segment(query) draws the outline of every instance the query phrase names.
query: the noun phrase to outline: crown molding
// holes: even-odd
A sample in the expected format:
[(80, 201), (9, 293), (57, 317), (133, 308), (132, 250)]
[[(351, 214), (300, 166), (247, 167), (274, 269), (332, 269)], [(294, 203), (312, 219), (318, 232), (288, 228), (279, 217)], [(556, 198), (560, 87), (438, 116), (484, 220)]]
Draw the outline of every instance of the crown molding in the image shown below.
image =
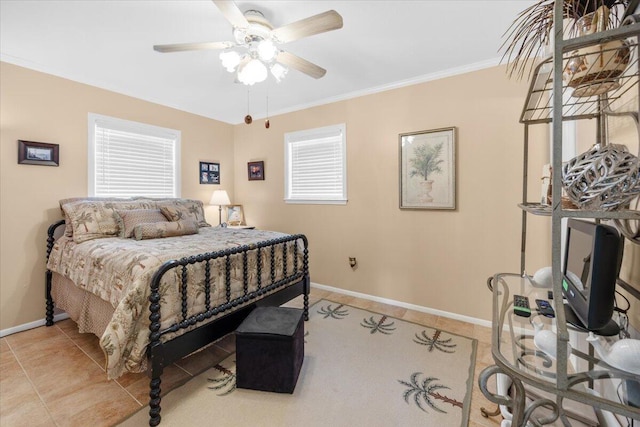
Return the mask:
[[(291, 107), (270, 112), (269, 116), (271, 117), (343, 101), (369, 95), (450, 77), (477, 71), (500, 65), (500, 57), (492, 59), (443, 70), (371, 88), (347, 93), (337, 96), (325, 98), (309, 103), (295, 105)], [(141, 98), (135, 95), (130, 94), (118, 87), (78, 76), (67, 75), (59, 70), (53, 69), (44, 65), (0, 52), (0, 61), (52, 75), (69, 80), (88, 85), (138, 99), (211, 119), (233, 125), (243, 124), (243, 121), (229, 122), (205, 115), (199, 112), (189, 110), (149, 97)], [(266, 115), (254, 116), (254, 119), (265, 119)]]
[[(322, 99), (311, 103), (301, 104), (288, 108), (270, 112), (269, 117), (280, 115), (338, 102), (378, 93), (400, 88), (464, 74), (498, 66), (500, 65), (500, 58), (494, 58), (492, 59), (452, 68), (411, 78), (358, 91), (351, 92), (341, 95)], [(267, 116), (254, 116), (254, 119), (263, 119)], [(232, 123), (235, 125), (244, 123), (243, 122)]]

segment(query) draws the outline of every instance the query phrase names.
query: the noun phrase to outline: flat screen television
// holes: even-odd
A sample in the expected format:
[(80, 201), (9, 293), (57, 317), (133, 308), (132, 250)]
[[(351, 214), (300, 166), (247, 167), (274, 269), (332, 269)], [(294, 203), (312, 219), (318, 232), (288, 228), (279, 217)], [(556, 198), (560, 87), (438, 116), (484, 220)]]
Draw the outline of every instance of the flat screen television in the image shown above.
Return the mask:
[(566, 238), (563, 278), (563, 294), (566, 299), (565, 310), (567, 321), (579, 329), (593, 332), (597, 334), (606, 336), (615, 335), (619, 332), (619, 327), (612, 319), (614, 308), (615, 288), (621, 264), (622, 257), (623, 239), (614, 227), (607, 225), (573, 219), (569, 219)]

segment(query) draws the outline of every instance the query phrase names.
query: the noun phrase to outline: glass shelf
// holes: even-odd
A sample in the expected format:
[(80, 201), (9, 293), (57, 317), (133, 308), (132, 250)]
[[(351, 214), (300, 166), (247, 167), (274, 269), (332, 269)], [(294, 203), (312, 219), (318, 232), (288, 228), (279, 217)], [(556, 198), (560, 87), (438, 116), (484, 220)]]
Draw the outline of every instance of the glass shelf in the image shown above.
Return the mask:
[[(565, 217), (584, 218), (607, 219), (623, 219), (640, 220), (640, 211), (636, 210), (629, 210), (625, 209), (610, 211), (600, 211), (576, 209), (561, 209), (559, 212), (561, 216)], [(527, 212), (535, 215), (544, 216), (552, 216), (552, 209), (550, 205), (543, 205), (539, 203), (528, 202), (518, 204), (518, 207)]]
[[(546, 299), (549, 288), (535, 287), (529, 276), (507, 273), (498, 273), (491, 280), (493, 300), (492, 356), (505, 375), (516, 378), (540, 390), (561, 396), (567, 399), (606, 409), (632, 417), (640, 417), (640, 408), (625, 406), (619, 401), (593, 395), (586, 388), (592, 388), (591, 383), (597, 384), (601, 381), (608, 381), (614, 378), (625, 380), (637, 380), (637, 376), (610, 366), (592, 355), (569, 347), (570, 358), (563, 363), (555, 359), (555, 351), (549, 352), (549, 345), (552, 350), (563, 343), (555, 336), (556, 328), (556, 319), (543, 316), (536, 312), (536, 299)], [(513, 295), (521, 295), (529, 298), (532, 313), (530, 318), (514, 315), (513, 302)], [(567, 326), (572, 335), (577, 335), (577, 341), (586, 342), (587, 334)], [(555, 342), (536, 338), (536, 328), (555, 338)], [(551, 301), (555, 311), (564, 310), (562, 298), (556, 298)], [(566, 374), (569, 387), (563, 390), (559, 385), (558, 377)], [(548, 347), (541, 349), (542, 343), (546, 343)]]

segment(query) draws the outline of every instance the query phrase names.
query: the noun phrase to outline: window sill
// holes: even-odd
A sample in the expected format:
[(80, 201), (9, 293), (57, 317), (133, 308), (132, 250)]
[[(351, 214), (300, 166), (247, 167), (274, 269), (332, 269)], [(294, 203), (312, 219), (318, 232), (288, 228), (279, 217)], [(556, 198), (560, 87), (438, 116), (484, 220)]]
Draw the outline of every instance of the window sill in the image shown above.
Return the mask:
[(308, 199), (310, 200), (302, 199), (284, 199), (285, 203), (290, 204), (314, 204), (337, 205), (346, 205), (348, 200), (314, 200)]

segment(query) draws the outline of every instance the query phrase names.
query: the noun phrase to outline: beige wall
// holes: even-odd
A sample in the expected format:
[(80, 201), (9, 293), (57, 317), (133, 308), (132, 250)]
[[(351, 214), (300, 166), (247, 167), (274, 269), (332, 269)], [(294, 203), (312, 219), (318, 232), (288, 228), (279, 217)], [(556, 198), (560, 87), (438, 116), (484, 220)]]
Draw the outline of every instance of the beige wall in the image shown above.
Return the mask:
[[(207, 201), (213, 189), (228, 189), (232, 202), (244, 204), (247, 223), (266, 229), (304, 233), (309, 237), (312, 282), (483, 319), (490, 319), (491, 295), (485, 285), (487, 277), (499, 271), (518, 272), (520, 259), (520, 209), (523, 126), (518, 121), (528, 83), (507, 80), (503, 68), (494, 68), (327, 105), (271, 118), (271, 128), (266, 130), (259, 119), (252, 126), (227, 124), (0, 62), (0, 330), (44, 318), (45, 237), (48, 224), (60, 218), (58, 199), (87, 194), (87, 112), (91, 112), (180, 130), (182, 134), (182, 196)], [(346, 206), (294, 205), (284, 204), (284, 133), (346, 122), (349, 202)], [(457, 209), (453, 211), (407, 211), (398, 209), (398, 133), (457, 126)], [(549, 219), (528, 215), (528, 272), (550, 264)], [(60, 168), (16, 164), (18, 139), (60, 143)], [(548, 161), (548, 126), (531, 127), (529, 200), (538, 199), (540, 166)], [(640, 287), (640, 247), (627, 243), (622, 277)], [(197, 160), (220, 161), (222, 186), (198, 185)], [(246, 162), (264, 159), (266, 181), (247, 181)], [(640, 331), (639, 304), (630, 316), (634, 327)], [(358, 268), (350, 269), (347, 257), (357, 256)], [(209, 207), (209, 222), (217, 223), (217, 212)], [(626, 126), (621, 134), (630, 134)]]
[[(516, 205), (521, 200), (523, 137), (523, 126), (518, 122), (527, 88), (527, 83), (507, 80), (503, 67), (480, 71), (322, 106), (271, 118), (271, 128), (266, 130), (261, 119), (250, 125), (236, 125), (234, 129), (235, 153), (235, 203), (244, 204), (246, 221), (258, 227), (306, 234), (309, 239), (312, 282), (456, 313), (490, 320), (491, 298), (485, 284), (489, 276), (502, 271), (519, 272), (521, 212)], [(348, 201), (347, 206), (327, 205), (296, 205), (284, 203), (284, 133), (346, 122), (347, 135)], [(457, 126), (457, 207), (456, 211), (404, 210), (398, 209), (398, 133)], [(532, 272), (549, 263), (549, 219), (530, 217), (528, 270)], [(548, 148), (548, 126), (542, 125), (532, 129), (532, 174), (539, 176)], [(265, 181), (247, 181), (246, 162), (265, 160)], [(348, 264), (348, 256), (357, 256), (358, 267), (353, 271)], [(529, 187), (537, 199), (541, 187), (535, 180)]]
[[(0, 66), (1, 104), (0, 263), (1, 329), (44, 318), (43, 286), (46, 227), (59, 218), (58, 199), (87, 193), (86, 160), (87, 112), (92, 112), (182, 130), (182, 196), (207, 201), (214, 186), (199, 186), (196, 172), (198, 159), (222, 162), (222, 187), (229, 191), (232, 202), (244, 205), (247, 222), (262, 228), (304, 233), (309, 237), (312, 282), (479, 318), (490, 319), (490, 294), (485, 285), (487, 277), (499, 271), (518, 272), (520, 260), (520, 210), (523, 127), (518, 121), (528, 84), (507, 79), (502, 66), (272, 117), (270, 130), (264, 128), (263, 121), (233, 126), (4, 63)], [(345, 122), (347, 129), (348, 185), (349, 202), (345, 206), (284, 204), (284, 133)], [(398, 133), (455, 126), (457, 130), (457, 209), (453, 211), (410, 211), (398, 209)], [(60, 143), (60, 168), (16, 165), (17, 139)], [(527, 272), (550, 264), (549, 219), (529, 215)], [(531, 126), (529, 200), (538, 199), (541, 165), (548, 162), (548, 126)], [(266, 181), (247, 181), (246, 163), (264, 159)], [(358, 257), (358, 267), (352, 271), (348, 264), (348, 256)], [(217, 211), (209, 207), (209, 221), (217, 223)], [(635, 262), (627, 267), (636, 272)]]
[[(181, 130), (181, 161), (182, 197), (195, 198), (207, 202), (215, 186), (198, 184), (198, 160), (217, 161), (221, 163), (221, 186), (233, 193), (234, 164), (233, 159), (233, 127), (227, 124), (23, 68), (0, 62), (0, 310), (0, 330), (44, 318), (44, 290), (46, 230), (49, 224), (61, 218), (58, 203), (59, 199), (87, 194), (87, 116), (89, 112)], [(17, 164), (17, 139), (60, 144), (60, 167), (49, 167)], [(217, 213), (213, 207), (207, 207), (210, 222), (217, 223)]]

